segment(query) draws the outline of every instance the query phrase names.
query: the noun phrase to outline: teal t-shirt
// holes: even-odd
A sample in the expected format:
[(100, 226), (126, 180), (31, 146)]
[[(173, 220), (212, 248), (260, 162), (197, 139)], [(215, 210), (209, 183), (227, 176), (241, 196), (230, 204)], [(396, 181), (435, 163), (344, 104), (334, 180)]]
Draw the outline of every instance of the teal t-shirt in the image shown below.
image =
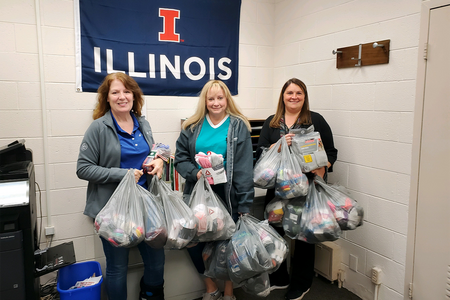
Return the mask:
[(222, 155), (224, 160), (224, 167), (226, 168), (227, 141), (228, 130), (230, 122), (229, 114), (217, 125), (213, 125), (210, 120), (208, 115), (206, 115), (200, 132), (198, 137), (196, 141), (196, 153), (202, 152), (206, 154), (209, 151)]

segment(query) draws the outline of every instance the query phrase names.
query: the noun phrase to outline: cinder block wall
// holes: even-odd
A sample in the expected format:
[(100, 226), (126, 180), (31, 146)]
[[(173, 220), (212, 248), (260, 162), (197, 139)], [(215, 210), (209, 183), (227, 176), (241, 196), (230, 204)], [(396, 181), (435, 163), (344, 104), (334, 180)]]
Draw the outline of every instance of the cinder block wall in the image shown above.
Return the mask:
[[(279, 91), (283, 83), (292, 76), (303, 80), (309, 88), (312, 109), (323, 114), (332, 127), (339, 156), (331, 181), (345, 185), (365, 208), (366, 221), (364, 226), (353, 232), (348, 232), (338, 242), (343, 249), (342, 268), (347, 272), (344, 286), (364, 299), (373, 299), (373, 288), (369, 276), (372, 265), (380, 265), (385, 274), (385, 282), (382, 286), (379, 299), (402, 299), (404, 274), (413, 111), (419, 27), (420, 1), (321, 0), (243, 0), (241, 13), (240, 44), (239, 95), (234, 97), (249, 118), (265, 118), (275, 111)], [(95, 93), (75, 93), (75, 58), (73, 1), (39, 0), (6, 0), (0, 2), (0, 85), (3, 94), (0, 107), (0, 146), (18, 139), (25, 139), (27, 147), (33, 149), (37, 180), (41, 190), (43, 227), (47, 224), (47, 198), (52, 225), (56, 227), (52, 245), (73, 240), (78, 261), (103, 258), (102, 249), (89, 221), (82, 213), (84, 207), (86, 183), (76, 178), (75, 169), (79, 146), (82, 136), (92, 120), (91, 113), (95, 103)], [(191, 115), (197, 102), (196, 97), (166, 97), (146, 96), (146, 113), (157, 139), (174, 147), (180, 128), (180, 119)], [(339, 70), (335, 68), (335, 58), (331, 53), (332, 49), (391, 38), (390, 64)], [(358, 258), (357, 271), (348, 269), (350, 253)], [(48, 145), (44, 153), (43, 125), (47, 130)], [(38, 40), (38, 23), (42, 38)], [(46, 240), (43, 235), (41, 241), (44, 247)], [(45, 105), (46, 113), (41, 110)]]
[[(403, 299), (407, 225), (414, 103), (421, 1), (370, 1), (366, 0), (346, 1), (302, 1), (288, 0), (276, 2), (274, 52), (274, 87), (279, 88), (288, 77), (297, 77), (305, 81), (309, 89), (311, 107), (326, 117), (332, 128), (339, 154), (331, 180), (347, 187), (355, 198), (365, 207), (365, 225), (355, 231), (346, 232), (343, 238), (336, 242), (342, 247), (342, 267), (347, 272), (344, 286), (364, 299), (373, 299), (374, 286), (369, 279), (372, 266), (380, 266), (385, 275), (378, 299)], [(367, 43), (387, 39), (391, 39), (390, 64), (336, 70), (336, 57), (331, 53), (333, 49)], [(356, 271), (349, 269), (349, 255), (357, 256), (358, 261)]]

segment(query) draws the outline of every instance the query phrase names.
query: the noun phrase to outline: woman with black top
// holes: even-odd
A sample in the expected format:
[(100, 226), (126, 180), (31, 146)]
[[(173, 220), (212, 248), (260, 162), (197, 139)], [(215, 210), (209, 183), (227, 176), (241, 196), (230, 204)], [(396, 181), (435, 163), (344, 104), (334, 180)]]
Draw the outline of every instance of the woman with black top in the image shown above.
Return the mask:
[[(325, 119), (318, 113), (310, 111), (308, 95), (306, 85), (300, 80), (296, 78), (291, 78), (283, 86), (280, 94), (276, 113), (267, 118), (260, 133), (256, 155), (258, 159), (264, 148), (270, 148), (281, 138), (285, 138), (288, 145), (291, 145), (294, 134), (289, 133), (290, 129), (307, 128), (313, 125), (315, 131), (320, 133), (328, 159), (328, 165), (314, 170), (306, 174), (311, 181), (315, 174), (320, 176), (326, 180), (328, 172), (332, 172), (332, 167), (337, 158), (337, 150), (334, 146), (332, 131)], [(288, 300), (301, 300), (310, 289), (314, 275), (315, 245), (304, 242), (305, 241), (295, 240), (295, 247), (292, 265), (292, 271), (291, 278), (289, 278), (286, 261), (282, 264), (278, 270), (270, 275), (271, 290), (289, 288), (285, 298)], [(265, 206), (275, 197), (275, 189), (268, 189), (265, 198)], [(274, 227), (281, 235), (285, 235), (282, 227)]]

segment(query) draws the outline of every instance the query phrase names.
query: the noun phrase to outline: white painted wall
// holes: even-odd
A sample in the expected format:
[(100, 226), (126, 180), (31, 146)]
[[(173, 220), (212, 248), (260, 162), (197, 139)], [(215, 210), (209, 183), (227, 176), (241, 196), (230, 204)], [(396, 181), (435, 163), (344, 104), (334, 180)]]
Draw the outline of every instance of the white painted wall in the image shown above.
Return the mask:
[[(366, 222), (362, 228), (348, 232), (337, 242), (343, 249), (342, 266), (347, 271), (344, 286), (364, 299), (373, 299), (374, 286), (369, 279), (371, 266), (380, 266), (385, 275), (378, 299), (403, 299), (410, 172), (414, 102), (421, 1), (399, 0), (392, 1), (346, 0), (334, 0), (306, 1), (286, 0), (276, 2), (274, 53), (274, 87), (280, 87), (288, 77), (299, 77), (309, 86), (311, 107), (325, 116), (333, 130), (339, 154), (334, 173), (330, 177), (331, 181), (338, 182), (349, 188), (352, 194), (364, 206)], [(391, 39), (390, 64), (337, 70), (333, 49), (384, 40)], [(357, 272), (348, 268), (350, 253), (358, 258)]]
[[(311, 108), (323, 114), (332, 127), (339, 156), (331, 180), (345, 185), (365, 208), (365, 225), (354, 232), (348, 232), (338, 242), (343, 249), (342, 266), (347, 273), (344, 286), (364, 299), (373, 299), (373, 287), (369, 278), (371, 266), (381, 266), (386, 276), (378, 298), (392, 300), (403, 299), (412, 130), (418, 48), (420, 0), (369, 1), (361, 0), (243, 0), (241, 13), (239, 94), (235, 98), (247, 116), (253, 118), (265, 118), (274, 111), (280, 87), (289, 77), (299, 77), (309, 86)], [(26, 145), (33, 150), (37, 181), (42, 189), (42, 207), (44, 227), (47, 221), (47, 197), (55, 233), (53, 244), (74, 240), (77, 260), (103, 260), (103, 250), (88, 220), (82, 213), (84, 207), (86, 183), (76, 177), (75, 170), (80, 140), (91, 121), (91, 114), (95, 101), (95, 93), (75, 93), (75, 65), (73, 1), (57, 0), (0, 0), (0, 89), (3, 93), (0, 108), (0, 146), (21, 138), (26, 139)], [(157, 140), (174, 146), (179, 133), (180, 119), (191, 115), (198, 100), (194, 97), (159, 97), (146, 97), (147, 115)], [(337, 70), (332, 49), (385, 39), (391, 39), (390, 64)], [(47, 178), (46, 182), (41, 95), (47, 110)], [(37, 23), (41, 23), (43, 70), (39, 66)], [(350, 253), (358, 257), (358, 267), (356, 272), (348, 268)], [(44, 91), (40, 90), (40, 71), (43, 71)], [(36, 16), (35, 1), (39, 4), (40, 15)]]

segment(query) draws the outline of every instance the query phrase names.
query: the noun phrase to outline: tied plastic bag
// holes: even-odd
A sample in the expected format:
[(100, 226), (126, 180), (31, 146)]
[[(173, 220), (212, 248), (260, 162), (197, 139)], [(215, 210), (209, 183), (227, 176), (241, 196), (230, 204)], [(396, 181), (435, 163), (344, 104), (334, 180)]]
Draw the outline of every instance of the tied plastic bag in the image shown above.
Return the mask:
[(282, 199), (276, 197), (270, 201), (266, 206), (264, 213), (264, 218), (271, 224), (281, 224), (283, 219), (284, 212), (284, 208), (289, 201), (290, 200)]
[(181, 197), (171, 190), (167, 183), (161, 180), (157, 176), (153, 176), (150, 188), (151, 193), (154, 194), (157, 199), (160, 199), (163, 205), (168, 234), (166, 245), (163, 247), (166, 249), (183, 249), (193, 239), (196, 233), (198, 225), (197, 220), (192, 211), (184, 202)]
[(246, 280), (243, 284), (242, 288), (246, 293), (254, 295), (261, 297), (267, 297), (270, 293), (270, 286), (269, 273), (265, 272), (261, 274)]
[(138, 198), (137, 191), (137, 186), (134, 175), (134, 170), (130, 169), (121, 181), (112, 195), (104, 207), (97, 215), (94, 222), (94, 229), (99, 235), (116, 247), (132, 247), (143, 241), (144, 237), (144, 223), (142, 215), (142, 201)]
[(202, 255), (205, 266), (205, 270), (204, 275), (208, 277), (227, 281), (230, 280), (228, 273), (228, 268), (227, 264), (226, 251), (228, 244), (230, 240), (224, 240), (222, 241), (210, 242), (205, 245)]
[(254, 186), (265, 189), (270, 189), (275, 187), (277, 171), (280, 165), (281, 155), (278, 151), (281, 144), (281, 139), (279, 139), (272, 148), (266, 148), (263, 152), (261, 156), (256, 163), (254, 167), (253, 174), (253, 178)]
[(226, 253), (228, 269), (228, 273), (231, 281), (238, 284), (245, 280), (275, 268), (270, 255), (267, 251), (262, 241), (258, 232), (255, 228), (258, 224), (259, 220), (248, 215), (244, 215), (239, 218), (236, 232), (233, 234), (227, 247)]
[(294, 133), (295, 135), (293, 139), (291, 148), (293, 152), (298, 160), (302, 171), (306, 173), (321, 167), (327, 166), (328, 162), (328, 158), (322, 141), (319, 132), (314, 132), (314, 126), (312, 125), (307, 129), (302, 128), (300, 129), (294, 129), (290, 130), (290, 133)]
[(305, 204), (305, 197), (298, 197), (288, 201), (283, 210), (284, 213), (282, 223), (285, 233), (288, 237), (292, 239), (296, 239), (300, 232), (300, 223)]
[(275, 191), (275, 195), (283, 199), (291, 199), (297, 197), (306, 195), (308, 192), (308, 186), (309, 184), (306, 175), (302, 173), (301, 168), (296, 159), (291, 154), (285, 138), (281, 138), (281, 160), (276, 179)]
[(223, 158), (221, 154), (217, 154), (208, 150), (207, 154), (200, 152), (195, 155), (195, 160), (201, 166), (203, 176), (208, 180), (209, 184), (213, 185), (227, 182), (226, 174), (223, 162)]
[(265, 248), (269, 254), (272, 260), (273, 268), (268, 273), (272, 273), (276, 271), (281, 265), (286, 258), (288, 254), (289, 250), (288, 245), (285, 239), (271, 226), (269, 224), (267, 220), (259, 222), (255, 227), (263, 244)]
[(314, 182), (311, 182), (309, 192), (306, 198), (305, 205), (302, 215), (300, 225), (300, 232), (297, 237), (297, 239), (303, 240), (309, 243), (316, 243), (326, 241), (333, 241), (339, 238), (341, 234), (341, 230), (330, 208), (326, 202), (322, 197), (320, 192), (317, 191)]
[(137, 185), (138, 189), (138, 193), (142, 201), (143, 207), (144, 224), (145, 232), (145, 236), (144, 241), (151, 247), (157, 249), (163, 248), (166, 243), (167, 239), (167, 230), (165, 220), (164, 210), (161, 202), (154, 197), (151, 193), (139, 185)]
[(322, 178), (316, 176), (315, 181), (318, 185), (317, 187), (321, 193), (331, 209), (337, 222), (342, 230), (353, 230), (362, 225), (363, 225), (364, 214), (364, 210), (357, 202), (344, 192), (337, 186), (328, 185)]
[(202, 176), (195, 185), (191, 194), (189, 206), (198, 220), (198, 226), (197, 233), (193, 240), (203, 242), (229, 239), (235, 231), (236, 227), (235, 223), (218, 195), (214, 193), (207, 180)]
[(144, 161), (142, 167), (145, 173), (151, 172), (154, 168), (151, 166), (144, 166), (157, 158), (160, 158), (167, 163), (169, 162), (170, 157), (171, 153), (170, 148), (169, 146), (161, 143), (157, 143), (153, 145), (149, 155), (147, 157)]

